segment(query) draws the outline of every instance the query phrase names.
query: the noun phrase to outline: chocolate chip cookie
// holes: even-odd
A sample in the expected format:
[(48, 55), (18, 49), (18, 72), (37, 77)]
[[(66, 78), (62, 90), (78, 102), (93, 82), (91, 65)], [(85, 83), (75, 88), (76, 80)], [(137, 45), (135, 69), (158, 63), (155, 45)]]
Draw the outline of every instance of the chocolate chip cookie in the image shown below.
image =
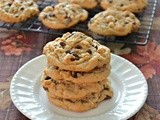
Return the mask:
[(96, 0), (57, 0), (60, 2), (66, 2), (71, 3), (78, 4), (83, 8), (87, 9), (91, 9), (97, 7), (98, 3), (98, 1)]
[(39, 15), (39, 18), (42, 23), (47, 27), (53, 29), (64, 29), (69, 28), (75, 25), (80, 22), (85, 21), (88, 17), (88, 12), (82, 8), (77, 4), (64, 3), (60, 3), (54, 6), (48, 6), (45, 8), (43, 10)]
[[(47, 77), (45, 78), (42, 80), (43, 82), (42, 84), (44, 89), (51, 95), (59, 98), (70, 99), (74, 99), (79, 100), (84, 98), (89, 95), (93, 93), (97, 93), (103, 90), (104, 89), (111, 91), (110, 83), (107, 79), (103, 80), (99, 81), (101, 82), (86, 83), (76, 84), (69, 82), (64, 81), (66, 80), (61, 81), (53, 80), (52, 78), (48, 79)], [(46, 79), (47, 78), (47, 81)]]
[(83, 112), (93, 108), (97, 107), (97, 106), (102, 100), (106, 99), (110, 99), (112, 95), (112, 91), (104, 90), (102, 90), (102, 91), (98, 93), (94, 93), (88, 96), (84, 99), (80, 100), (75, 100), (69, 99), (57, 98), (52, 96), (48, 94), (48, 97), (51, 102), (52, 103), (58, 106), (67, 110), (69, 110), (79, 112)]
[(39, 12), (38, 5), (32, 0), (0, 0), (0, 21), (2, 21), (10, 23), (17, 23), (27, 20), (27, 19), (32, 17), (33, 16), (37, 15)]
[(49, 76), (55, 80), (63, 81), (63, 80), (72, 82), (73, 83), (81, 84), (84, 83), (88, 83), (97, 82), (103, 80), (107, 78), (110, 72), (111, 67), (109, 66), (111, 65), (105, 65), (100, 68), (96, 68), (88, 72), (79, 72), (64, 70), (60, 69), (56, 66), (49, 66), (45, 69), (44, 73), (45, 72), (47, 76)]
[(131, 12), (136, 13), (143, 11), (143, 10), (147, 5), (148, 1), (147, 3), (147, 0), (102, 0), (100, 4), (103, 9), (105, 10), (109, 8), (115, 8), (119, 10), (127, 10)]
[(89, 71), (97, 67), (101, 67), (106, 64), (106, 65), (109, 64), (110, 60), (110, 49), (100, 44), (95, 40), (88, 36), (83, 33), (79, 32), (75, 32), (69, 33), (69, 32), (60, 37), (57, 38), (53, 41), (48, 43), (44, 48), (43, 52), (46, 56), (48, 61), (48, 64), (54, 66), (58, 66), (58, 68), (65, 70), (75, 71), (79, 71), (81, 72), (85, 71)]
[(100, 35), (107, 36), (123, 36), (128, 35), (128, 34), (138, 30), (140, 26), (140, 22), (136, 17), (134, 14), (129, 11), (120, 11), (116, 9), (108, 9), (104, 11), (97, 14), (92, 18), (91, 19), (88, 24), (89, 29), (94, 32)]

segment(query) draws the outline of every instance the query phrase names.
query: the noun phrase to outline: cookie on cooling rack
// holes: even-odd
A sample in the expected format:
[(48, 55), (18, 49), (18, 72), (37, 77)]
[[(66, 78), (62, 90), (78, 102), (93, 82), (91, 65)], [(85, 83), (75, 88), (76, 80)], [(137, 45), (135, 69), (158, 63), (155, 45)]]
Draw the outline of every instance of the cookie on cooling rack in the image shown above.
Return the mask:
[(105, 10), (109, 8), (115, 8), (119, 10), (127, 10), (131, 12), (136, 13), (141, 12), (147, 5), (148, 1), (146, 0), (102, 0), (100, 4), (101, 7)]
[(68, 32), (61, 37), (57, 38), (53, 41), (48, 43), (47, 44), (44, 48), (43, 52), (46, 56), (48, 61), (48, 64), (54, 66), (58, 66), (59, 69), (61, 69), (73, 71), (80, 71), (80, 72), (93, 70), (93, 69), (97, 67), (101, 67), (104, 65), (108, 65), (110, 61), (110, 49), (105, 46), (101, 45), (95, 40), (88, 36), (83, 33), (79, 32), (74, 32), (70, 33)]
[(1, 0), (0, 3), (0, 20), (5, 22), (12, 23), (18, 23), (24, 21), (33, 16), (37, 15), (39, 12), (39, 10), (37, 4), (32, 0)]
[(40, 21), (47, 27), (53, 29), (65, 29), (71, 27), (75, 25), (79, 22), (84, 21), (88, 18), (88, 12), (82, 8), (78, 5), (76, 4), (64, 3), (60, 3), (54, 6), (48, 6), (45, 8), (43, 10), (40, 14), (39, 17)]
[(82, 8), (89, 9), (95, 8), (98, 4), (97, 0), (58, 0), (58, 2), (65, 2), (72, 3), (79, 4)]
[(89, 29), (95, 33), (100, 34), (98, 35), (109, 36), (124, 36), (134, 31), (136, 31), (138, 30), (140, 26), (140, 22), (136, 17), (134, 14), (129, 11), (121, 11), (114, 9), (108, 9), (104, 11), (97, 14), (92, 18), (91, 19), (88, 24)]

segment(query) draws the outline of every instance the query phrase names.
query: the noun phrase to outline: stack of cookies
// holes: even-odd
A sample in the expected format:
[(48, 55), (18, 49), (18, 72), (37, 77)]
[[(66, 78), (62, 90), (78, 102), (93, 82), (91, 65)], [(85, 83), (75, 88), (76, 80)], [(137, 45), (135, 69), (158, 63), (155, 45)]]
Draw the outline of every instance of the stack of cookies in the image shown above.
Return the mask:
[(107, 78), (109, 74), (111, 69), (110, 64), (110, 49), (100, 44), (99, 43), (83, 33), (79, 32), (68, 33), (64, 34), (60, 39), (60, 37), (50, 42), (45, 46), (43, 51), (47, 58), (48, 64), (44, 71), (42, 78), (42, 87), (46, 90), (49, 100), (54, 104), (62, 108), (73, 111), (82, 112), (96, 107), (99, 103), (105, 99), (110, 99), (113, 95), (111, 84), (108, 78)]

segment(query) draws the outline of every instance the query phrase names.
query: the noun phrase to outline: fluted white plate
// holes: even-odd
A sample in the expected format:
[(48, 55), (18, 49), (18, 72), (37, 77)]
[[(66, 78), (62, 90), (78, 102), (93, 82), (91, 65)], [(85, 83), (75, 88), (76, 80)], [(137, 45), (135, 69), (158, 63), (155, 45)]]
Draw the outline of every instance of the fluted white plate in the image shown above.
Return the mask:
[(68, 111), (55, 106), (51, 104), (48, 100), (45, 92), (41, 86), (40, 79), (47, 62), (45, 56), (41, 55), (41, 56), (35, 58), (28, 62), (19, 69), (14, 76), (11, 83), (10, 90), (12, 100), (15, 105), (24, 115), (33, 120), (125, 120), (129, 118), (137, 112), (141, 108), (145, 101), (148, 93), (148, 89), (146, 81), (144, 77), (138, 68), (128, 61), (116, 55), (112, 54), (111, 59), (111, 63), (112, 69), (109, 78), (112, 84), (114, 95), (112, 99), (101, 102), (97, 108), (84, 112), (80, 113)]

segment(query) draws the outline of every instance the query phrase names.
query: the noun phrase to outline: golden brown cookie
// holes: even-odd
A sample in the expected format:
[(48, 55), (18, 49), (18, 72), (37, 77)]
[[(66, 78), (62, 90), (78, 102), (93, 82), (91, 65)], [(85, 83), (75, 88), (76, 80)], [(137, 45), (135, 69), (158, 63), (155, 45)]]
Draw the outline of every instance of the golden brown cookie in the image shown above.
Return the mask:
[(78, 4), (83, 8), (87, 9), (91, 9), (97, 7), (98, 3), (97, 0), (58, 0), (58, 2), (66, 2), (71, 3)]
[(54, 66), (58, 66), (58, 68), (66, 70), (74, 71), (78, 71), (82, 72), (85, 71), (89, 71), (97, 67), (101, 67), (106, 64), (106, 65), (109, 64), (110, 60), (110, 49), (105, 46), (101, 45), (96, 41), (83, 33), (79, 32), (75, 32), (69, 33), (69, 32), (60, 37), (55, 39), (55, 40), (48, 43), (47, 44), (44, 48), (43, 52), (46, 56), (48, 61), (48, 64)]
[(124, 36), (129, 34), (130, 33), (138, 30), (140, 26), (140, 22), (133, 13), (132, 13), (128, 11), (121, 11), (114, 9), (108, 9), (104, 11), (97, 14), (92, 18), (91, 19), (88, 24), (89, 29), (94, 32), (100, 35), (107, 36)]
[(111, 65), (105, 65), (100, 68), (96, 68), (88, 72), (79, 72), (64, 70), (60, 69), (56, 66), (48, 66), (45, 70), (46, 75), (49, 76), (55, 80), (59, 80), (62, 81), (60, 80), (70, 81), (70, 82), (79, 84), (84, 83), (88, 83), (97, 82), (103, 80), (107, 78), (110, 72), (111, 67), (109, 66)]
[(37, 15), (39, 11), (38, 8), (37, 4), (32, 0), (13, 0), (15, 1), (11, 0), (0, 0), (0, 20), (6, 22), (12, 23), (16, 23), (24, 21), (33, 16)]
[(141, 12), (147, 5), (148, 1), (146, 0), (102, 0), (100, 4), (103, 9), (105, 10), (109, 8), (115, 8), (119, 10), (127, 10), (131, 12), (136, 13)]
[(98, 82), (88, 83), (75, 84), (75, 83), (68, 82), (64, 80), (60, 81), (54, 80), (47, 76), (45, 78), (43, 75), (42, 81), (42, 85), (45, 90), (51, 95), (59, 98), (70, 99), (82, 99), (90, 94), (95, 93), (97, 93), (103, 90), (104, 89), (111, 90), (110, 82), (109, 81), (105, 79), (106, 80), (102, 80)]
[(42, 23), (47, 27), (53, 29), (65, 29), (71, 27), (75, 25), (79, 22), (84, 21), (88, 18), (88, 12), (82, 8), (77, 4), (61, 3), (58, 4), (54, 6), (48, 6), (45, 8), (43, 10), (39, 15), (39, 18)]
[(80, 100), (72, 100), (68, 99), (56, 98), (52, 96), (51, 97), (48, 93), (48, 97), (51, 103), (55, 104), (55, 105), (60, 107), (64, 109), (78, 112), (83, 112), (94, 108), (97, 107), (98, 104), (105, 99), (109, 99), (111, 98), (110, 94), (112, 94), (112, 91), (104, 90), (102, 90), (102, 91), (98, 93), (94, 93), (88, 96), (84, 99)]

